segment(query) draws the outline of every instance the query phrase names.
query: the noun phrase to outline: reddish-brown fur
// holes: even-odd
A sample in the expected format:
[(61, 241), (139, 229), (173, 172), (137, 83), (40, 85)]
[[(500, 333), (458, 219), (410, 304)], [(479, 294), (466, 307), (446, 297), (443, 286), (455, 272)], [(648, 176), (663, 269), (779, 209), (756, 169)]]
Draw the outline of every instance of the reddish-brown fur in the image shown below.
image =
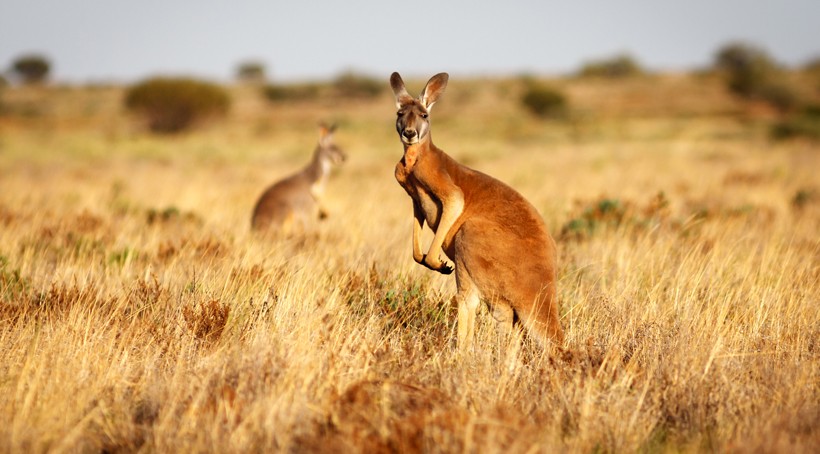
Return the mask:
[[(436, 74), (428, 83), (418, 100), (408, 94), (398, 73), (392, 73), (391, 82), (398, 105), (397, 130), (404, 146), (404, 155), (395, 168), (396, 179), (412, 199), (414, 212), (413, 241), (413, 257), (418, 263), (447, 275), (455, 269), (457, 286), (459, 346), (467, 347), (473, 338), (475, 313), (481, 299), (487, 303), (500, 329), (508, 332), (516, 320), (520, 321), (530, 334), (542, 343), (550, 339), (559, 344), (563, 341), (555, 295), (556, 252), (555, 244), (537, 210), (515, 190), (495, 178), (460, 164), (432, 143), (428, 118), (429, 110), (443, 92), (448, 80), (447, 73)], [(423, 253), (420, 243), (420, 233), (425, 222), (435, 233), (427, 254)], [(449, 264), (442, 254), (455, 263)]]

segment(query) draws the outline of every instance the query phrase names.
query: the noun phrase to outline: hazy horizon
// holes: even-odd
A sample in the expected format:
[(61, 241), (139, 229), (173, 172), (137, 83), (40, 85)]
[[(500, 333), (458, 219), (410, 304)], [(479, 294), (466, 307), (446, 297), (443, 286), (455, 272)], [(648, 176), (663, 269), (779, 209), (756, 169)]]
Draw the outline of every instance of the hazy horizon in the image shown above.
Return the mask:
[(246, 61), (262, 63), (270, 80), (329, 79), (347, 70), (377, 76), (397, 70), (410, 76), (424, 76), (443, 70), (455, 75), (564, 74), (574, 72), (586, 62), (628, 53), (649, 70), (688, 70), (709, 65), (720, 46), (737, 41), (758, 45), (783, 64), (796, 67), (820, 55), (820, 2), (804, 0), (769, 1), (750, 4), (740, 1), (711, 2), (696, 0), (679, 5), (641, 0), (624, 5), (587, 0), (569, 3), (528, 0), (505, 3), (456, 1), (437, 3), (425, 1), (400, 6), (373, 0), (362, 0), (318, 5), (305, 3), (283, 5), (261, 1), (229, 2), (221, 0), (161, 2), (150, 0), (136, 4), (113, 4), (100, 0), (61, 2), (41, 0), (5, 0), (0, 8), (0, 68), (6, 69), (21, 55), (35, 53), (45, 56), (51, 62), (51, 79), (59, 82), (130, 81), (158, 74), (189, 75), (220, 80), (233, 80), (238, 66)]

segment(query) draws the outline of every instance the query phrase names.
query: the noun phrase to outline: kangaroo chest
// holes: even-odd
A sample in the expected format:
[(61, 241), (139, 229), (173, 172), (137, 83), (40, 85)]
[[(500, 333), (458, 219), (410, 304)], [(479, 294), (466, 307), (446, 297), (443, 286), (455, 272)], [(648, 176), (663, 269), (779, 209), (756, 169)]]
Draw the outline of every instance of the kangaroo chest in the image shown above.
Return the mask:
[(404, 158), (396, 164), (395, 175), (396, 179), (400, 185), (417, 205), (421, 208), (425, 216), (425, 220), (432, 230), (436, 230), (439, 223), (441, 212), (441, 201), (430, 191), (426, 187), (416, 176), (413, 171), (414, 166), (408, 165), (407, 160)]

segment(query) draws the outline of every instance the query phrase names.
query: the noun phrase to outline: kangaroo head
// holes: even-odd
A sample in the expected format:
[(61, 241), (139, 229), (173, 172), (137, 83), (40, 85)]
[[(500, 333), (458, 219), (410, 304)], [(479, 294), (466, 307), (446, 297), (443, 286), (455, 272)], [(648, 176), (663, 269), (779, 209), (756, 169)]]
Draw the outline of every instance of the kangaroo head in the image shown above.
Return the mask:
[(320, 128), (320, 136), (316, 151), (316, 155), (321, 161), (333, 164), (341, 164), (346, 158), (346, 153), (339, 147), (335, 143), (333, 139), (333, 134), (336, 128), (336, 124), (328, 126), (321, 123)]
[(441, 95), (446, 87), (449, 77), (447, 73), (439, 73), (432, 77), (427, 83), (418, 99), (414, 99), (407, 91), (400, 75), (395, 71), (391, 76), (390, 81), (395, 96), (398, 109), (397, 113), (396, 128), (402, 142), (406, 145), (416, 144), (429, 137), (429, 113), (433, 105)]

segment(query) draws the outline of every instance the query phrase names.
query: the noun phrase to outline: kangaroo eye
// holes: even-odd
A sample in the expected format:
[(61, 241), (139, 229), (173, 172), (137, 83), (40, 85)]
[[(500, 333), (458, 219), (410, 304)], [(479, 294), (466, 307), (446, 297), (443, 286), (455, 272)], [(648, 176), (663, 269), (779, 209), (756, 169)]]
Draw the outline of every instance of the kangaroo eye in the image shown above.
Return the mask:
[(404, 113), (400, 110), (398, 111), (397, 112), (397, 116), (402, 116), (403, 114)]
[(421, 116), (423, 119), (427, 119), (428, 117), (428, 113), (422, 113)]

